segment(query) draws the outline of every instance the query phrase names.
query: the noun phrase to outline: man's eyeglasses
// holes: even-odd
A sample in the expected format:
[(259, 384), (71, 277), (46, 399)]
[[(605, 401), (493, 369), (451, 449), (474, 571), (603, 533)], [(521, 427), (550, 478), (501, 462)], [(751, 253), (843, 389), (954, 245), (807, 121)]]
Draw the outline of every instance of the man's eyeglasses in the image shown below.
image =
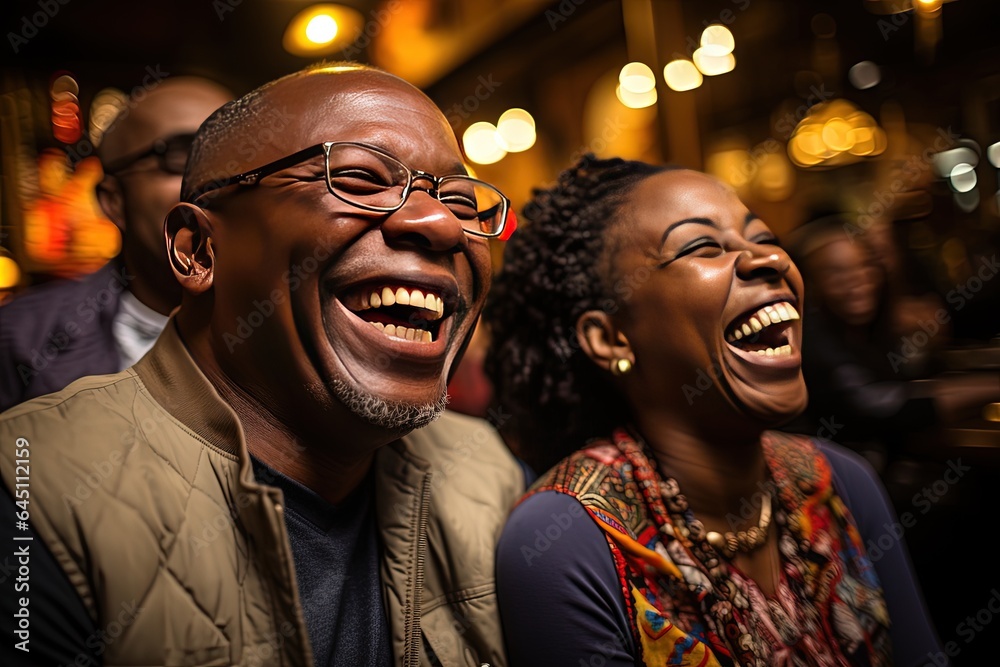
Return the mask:
[[(465, 175), (450, 175), (436, 177), (426, 172), (410, 169), (393, 156), (376, 147), (354, 142), (326, 142), (305, 149), (245, 173), (211, 182), (195, 190), (187, 201), (194, 204), (208, 193), (231, 185), (254, 186), (264, 177), (320, 155), (325, 158), (325, 180), (329, 192), (341, 201), (367, 211), (389, 214), (402, 208), (412, 191), (419, 189), (436, 198), (460, 220), (465, 231), (471, 235), (506, 240), (516, 225), (508, 199), (493, 186)], [(414, 187), (417, 181), (429, 181), (427, 188)]]
[(105, 174), (114, 174), (123, 172), (137, 162), (151, 156), (156, 156), (159, 170), (174, 175), (183, 175), (194, 138), (194, 134), (179, 134), (155, 140), (150, 148), (123, 157), (104, 166)]

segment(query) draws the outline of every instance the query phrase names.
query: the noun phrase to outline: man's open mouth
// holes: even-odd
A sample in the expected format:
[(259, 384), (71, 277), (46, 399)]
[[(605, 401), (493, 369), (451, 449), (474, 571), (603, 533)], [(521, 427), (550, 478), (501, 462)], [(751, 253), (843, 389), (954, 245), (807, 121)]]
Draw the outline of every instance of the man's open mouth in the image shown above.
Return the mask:
[(454, 312), (454, 303), (448, 298), (430, 289), (394, 284), (378, 284), (353, 289), (347, 294), (341, 294), (340, 301), (357, 317), (367, 322), (387, 336), (419, 343), (430, 343), (437, 340), (443, 321)]
[(787, 301), (777, 301), (744, 313), (731, 322), (725, 329), (725, 339), (731, 346), (760, 356), (773, 357), (790, 356), (793, 352), (790, 336), (792, 322), (800, 319), (800, 315), (792, 304)]

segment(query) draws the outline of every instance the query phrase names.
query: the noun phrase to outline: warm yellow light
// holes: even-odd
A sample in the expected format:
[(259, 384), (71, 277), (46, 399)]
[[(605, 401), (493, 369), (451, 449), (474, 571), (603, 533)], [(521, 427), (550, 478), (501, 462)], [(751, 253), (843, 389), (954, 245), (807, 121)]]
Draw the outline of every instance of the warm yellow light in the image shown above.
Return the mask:
[(507, 111), (502, 114), (497, 124), (497, 131), (502, 141), (502, 145), (508, 152), (519, 152), (527, 150), (533, 146), (536, 140), (536, 133), (535, 122), (530, 113), (523, 109), (515, 108)]
[(684, 59), (678, 59), (667, 64), (664, 69), (664, 77), (667, 84), (671, 89), (680, 92), (694, 89), (700, 86), (703, 80), (702, 75), (692, 62)]
[(647, 65), (641, 62), (632, 62), (627, 64), (623, 67), (619, 76), (619, 80), (622, 89), (629, 93), (642, 94), (647, 93), (655, 88), (655, 77), (651, 68)]
[(310, 57), (332, 53), (345, 47), (362, 34), (364, 19), (363, 15), (355, 9), (340, 4), (319, 4), (308, 7), (297, 14), (287, 26), (283, 39), (283, 48), (295, 56)]
[(849, 133), (852, 129), (851, 125), (842, 118), (833, 118), (824, 123), (821, 133), (822, 141), (827, 147), (836, 152), (841, 152), (849, 150), (853, 144), (849, 138)]
[(804, 167), (810, 167), (818, 164), (822, 159), (803, 150), (802, 142), (795, 139), (789, 142), (787, 151), (789, 156), (794, 164)]
[(335, 38), (338, 31), (338, 26), (333, 17), (328, 14), (319, 14), (310, 19), (305, 29), (306, 38), (310, 41), (316, 44), (323, 45), (327, 44)]
[(735, 58), (733, 54), (729, 53), (722, 55), (713, 55), (702, 46), (693, 53), (693, 60), (695, 65), (701, 73), (707, 76), (714, 76), (723, 74), (732, 71), (735, 67)]
[(749, 183), (749, 175), (755, 170), (756, 166), (747, 150), (735, 148), (734, 149), (724, 150), (709, 155), (706, 161), (706, 171), (710, 174), (736, 188), (741, 188)]
[(9, 289), (14, 287), (19, 283), (21, 274), (19, 266), (12, 258), (5, 256), (0, 256), (0, 289)]
[(632, 109), (641, 109), (651, 106), (657, 102), (657, 94), (654, 88), (645, 93), (634, 93), (624, 89), (621, 85), (616, 87), (616, 95), (620, 102), (625, 106)]
[(940, 10), (942, 5), (942, 0), (914, 0), (913, 4), (916, 10), (924, 14), (933, 14)]
[(488, 122), (477, 122), (470, 126), (463, 135), (463, 144), (467, 157), (473, 162), (480, 164), (491, 164), (497, 162), (506, 156), (507, 152), (503, 147), (496, 126)]
[(723, 56), (730, 53), (734, 50), (735, 44), (734, 38), (731, 32), (725, 26), (718, 24), (714, 24), (706, 27), (701, 36), (700, 45), (703, 49), (706, 49), (706, 54), (713, 56)]
[(874, 128), (865, 126), (867, 127), (856, 127), (850, 130), (847, 135), (848, 142), (851, 144), (850, 152), (855, 155), (860, 156), (864, 156), (872, 154), (875, 149), (875, 135)]
[(829, 152), (821, 137), (822, 126), (813, 125), (809, 125), (801, 128), (793, 138), (793, 142), (805, 153), (816, 158), (821, 158)]
[(767, 201), (782, 201), (790, 197), (794, 189), (795, 180), (794, 173), (788, 161), (779, 151), (775, 153), (764, 153), (759, 160), (755, 183), (756, 189), (759, 195)]

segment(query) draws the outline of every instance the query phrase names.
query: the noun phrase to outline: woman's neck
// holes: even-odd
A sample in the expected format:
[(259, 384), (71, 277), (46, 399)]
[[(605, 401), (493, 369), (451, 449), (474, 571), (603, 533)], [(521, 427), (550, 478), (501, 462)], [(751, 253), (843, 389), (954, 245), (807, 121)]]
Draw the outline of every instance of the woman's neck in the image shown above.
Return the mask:
[(751, 429), (739, 435), (714, 436), (680, 419), (663, 416), (647, 416), (636, 423), (651, 452), (662, 475), (676, 479), (694, 514), (711, 530), (718, 530), (720, 521), (726, 523), (725, 530), (739, 530), (756, 523), (762, 492), (768, 492), (769, 486), (766, 463), (760, 441), (760, 431)]

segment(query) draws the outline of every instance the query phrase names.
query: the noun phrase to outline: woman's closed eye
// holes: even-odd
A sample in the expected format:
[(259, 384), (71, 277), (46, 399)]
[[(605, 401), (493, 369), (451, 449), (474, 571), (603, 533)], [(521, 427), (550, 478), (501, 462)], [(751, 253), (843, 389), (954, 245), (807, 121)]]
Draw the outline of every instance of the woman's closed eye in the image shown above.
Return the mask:
[(778, 247), (782, 247), (780, 240), (776, 237), (772, 235), (766, 235), (751, 240), (754, 244), (773, 245)]
[(709, 238), (701, 238), (690, 243), (682, 249), (675, 255), (674, 259), (678, 259), (685, 256), (706, 257), (716, 257), (724, 253), (725, 251), (719, 242)]

